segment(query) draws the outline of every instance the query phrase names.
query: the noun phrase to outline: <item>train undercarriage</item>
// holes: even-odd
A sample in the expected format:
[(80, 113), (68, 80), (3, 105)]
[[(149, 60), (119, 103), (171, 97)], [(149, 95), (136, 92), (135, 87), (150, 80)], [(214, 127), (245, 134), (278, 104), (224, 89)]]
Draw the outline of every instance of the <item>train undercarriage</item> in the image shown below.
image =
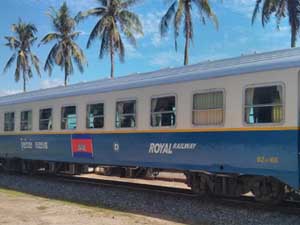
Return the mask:
[[(203, 171), (177, 171), (180, 172), (184, 172), (186, 179), (186, 183), (194, 193), (200, 196), (211, 196), (234, 197), (239, 197), (247, 193), (252, 193), (257, 201), (265, 203), (277, 204), (281, 202), (294, 191), (284, 183), (272, 177), (260, 176), (254, 176), (234, 174), (222, 174), (210, 173)], [(70, 163), (52, 162), (44, 161), (24, 160), (16, 158), (12, 159), (6, 159), (0, 158), (0, 170), (7, 172), (14, 172), (28, 174), (44, 173), (47, 174), (65, 174), (76, 175), (89, 173), (91, 172), (101, 174), (107, 176), (116, 176), (130, 178), (142, 178), (156, 177), (161, 170), (157, 169), (137, 167), (106, 166), (90, 165), (86, 165)]]

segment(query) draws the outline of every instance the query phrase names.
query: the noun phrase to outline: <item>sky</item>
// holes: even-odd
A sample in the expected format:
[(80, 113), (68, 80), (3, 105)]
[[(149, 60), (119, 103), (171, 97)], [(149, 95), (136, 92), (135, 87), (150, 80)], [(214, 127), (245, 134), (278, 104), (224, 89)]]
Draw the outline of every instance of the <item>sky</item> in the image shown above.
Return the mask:
[[(275, 21), (271, 21), (266, 27), (262, 27), (259, 18), (252, 27), (251, 22), (251, 17), (256, 0), (210, 0), (211, 5), (219, 20), (219, 27), (218, 31), (210, 21), (205, 25), (201, 24), (200, 19), (197, 15), (197, 10), (193, 10), (194, 38), (190, 51), (190, 63), (194, 64), (199, 62), (239, 56), (245, 54), (250, 54), (288, 48), (290, 47), (290, 29), (286, 19), (282, 21), (280, 31), (276, 27)], [(116, 76), (119, 77), (135, 73), (141, 73), (169, 67), (178, 67), (183, 65), (184, 41), (183, 36), (178, 39), (179, 46), (177, 53), (174, 48), (174, 38), (172, 29), (165, 38), (160, 38), (159, 25), (161, 18), (172, 2), (171, 0), (143, 0), (138, 4), (130, 9), (138, 14), (143, 25), (144, 36), (138, 36), (136, 49), (125, 40), (126, 53), (125, 63), (120, 63), (116, 58)], [(14, 79), (14, 65), (6, 74), (2, 73), (4, 66), (12, 53), (10, 49), (5, 46), (5, 36), (11, 36), (11, 25), (21, 19), (25, 22), (35, 23), (39, 31), (37, 35), (39, 39), (32, 50), (40, 59), (42, 68), (53, 43), (38, 47), (39, 42), (43, 36), (52, 31), (51, 21), (47, 15), (50, 7), (58, 8), (65, 0), (1, 0), (0, 12), (0, 76), (1, 82), (0, 95), (14, 94), (22, 91), (22, 82), (16, 83)], [(69, 80), (69, 84), (92, 81), (109, 77), (110, 71), (110, 64), (109, 57), (99, 59), (100, 40), (96, 40), (90, 49), (86, 49), (88, 36), (97, 21), (97, 17), (92, 17), (79, 24), (76, 30), (82, 33), (76, 41), (82, 48), (88, 61), (88, 65), (82, 75), (76, 68), (74, 73)], [(63, 85), (64, 73), (61, 69), (56, 67), (51, 77), (43, 70), (41, 78), (35, 73), (33, 78), (28, 81), (28, 90), (33, 90)], [(99, 3), (95, 0), (66, 0), (73, 17), (80, 11), (96, 7)]]

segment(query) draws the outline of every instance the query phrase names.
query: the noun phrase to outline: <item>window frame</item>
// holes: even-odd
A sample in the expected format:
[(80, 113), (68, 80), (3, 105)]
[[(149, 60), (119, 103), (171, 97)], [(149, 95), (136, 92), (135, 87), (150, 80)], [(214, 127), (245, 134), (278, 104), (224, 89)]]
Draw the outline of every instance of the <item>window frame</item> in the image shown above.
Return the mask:
[[(114, 109), (115, 114), (114, 121), (114, 128), (117, 129), (121, 130), (124, 129), (126, 130), (130, 129), (134, 130), (138, 129), (138, 99), (136, 98), (119, 98), (121, 99), (117, 99), (115, 100)], [(116, 126), (117, 120), (117, 103), (120, 102), (125, 102), (128, 101), (135, 101), (136, 106), (135, 109), (136, 109), (135, 112), (135, 127), (118, 127)]]
[[(177, 128), (178, 120), (178, 110), (179, 112), (178, 105), (178, 97), (176, 93), (165, 93), (167, 94), (153, 95), (150, 98), (149, 108), (150, 106), (149, 113), (150, 111), (149, 122), (149, 127), (152, 129), (175, 129)], [(156, 98), (165, 98), (168, 97), (175, 97), (175, 109), (176, 107), (175, 116), (175, 124), (172, 126), (152, 126), (151, 122), (152, 118), (152, 100)]]
[[(3, 115), (3, 123), (4, 127), (3, 125), (3, 131), (7, 133), (10, 132), (16, 132), (17, 131), (16, 128), (16, 111), (5, 111)], [(6, 125), (5, 118), (5, 114), (7, 114), (8, 113), (14, 113), (14, 129), (11, 131), (5, 130), (5, 123)]]
[[(42, 132), (53, 131), (55, 126), (54, 121), (54, 116), (55, 108), (52, 106), (46, 106), (44, 107), (40, 107), (38, 110), (38, 131)], [(40, 112), (41, 110), (45, 110), (47, 109), (51, 109), (52, 123), (52, 127), (51, 129), (41, 130), (40, 127)]]
[[(286, 112), (286, 85), (284, 82), (280, 81), (278, 82), (272, 82), (262, 83), (250, 84), (243, 87), (242, 104), (242, 124), (246, 127), (252, 127), (275, 126), (280, 126), (284, 125), (286, 120), (285, 116)], [(272, 87), (273, 86), (281, 86), (282, 88), (282, 108), (283, 106), (282, 115), (282, 121), (278, 123), (274, 122), (275, 123), (257, 123), (251, 124), (247, 123), (245, 119), (246, 107), (246, 90), (249, 88), (269, 87)]]
[[(106, 127), (106, 120), (105, 122), (106, 114), (106, 105), (104, 101), (99, 101), (95, 102), (90, 102), (85, 104), (85, 129), (90, 130), (102, 130), (106, 128), (105, 125)], [(87, 126), (87, 122), (88, 116), (87, 107), (90, 105), (96, 105), (99, 104), (103, 104), (103, 127), (101, 128), (88, 128)]]
[[(26, 132), (33, 131), (33, 119), (34, 121), (33, 110), (31, 109), (23, 109), (25, 110), (21, 110), (20, 113), (20, 119), (19, 123), (20, 121), (20, 126), (19, 128), (21, 132)], [(25, 112), (31, 112), (31, 118), (32, 116), (31, 121), (31, 129), (26, 130), (22, 130), (22, 113)]]
[[(191, 99), (191, 121), (192, 127), (197, 128), (202, 127), (206, 128), (205, 127), (209, 128), (212, 127), (223, 127), (225, 126), (226, 118), (226, 113), (227, 109), (226, 104), (227, 96), (226, 89), (224, 88), (210, 88), (212, 89), (197, 90), (192, 92)], [(199, 94), (213, 93), (214, 92), (222, 92), (223, 96), (223, 119), (222, 123), (215, 125), (211, 124), (205, 125), (200, 125), (194, 124), (193, 118), (194, 106), (194, 95)]]
[[(78, 130), (78, 126), (79, 122), (78, 124), (79, 119), (78, 114), (78, 110), (79, 108), (77, 104), (69, 104), (65, 105), (61, 105), (60, 108), (60, 121), (59, 126), (61, 131), (74, 131)], [(75, 107), (76, 112), (75, 116), (76, 114), (76, 128), (74, 129), (62, 129), (62, 109), (66, 107)]]

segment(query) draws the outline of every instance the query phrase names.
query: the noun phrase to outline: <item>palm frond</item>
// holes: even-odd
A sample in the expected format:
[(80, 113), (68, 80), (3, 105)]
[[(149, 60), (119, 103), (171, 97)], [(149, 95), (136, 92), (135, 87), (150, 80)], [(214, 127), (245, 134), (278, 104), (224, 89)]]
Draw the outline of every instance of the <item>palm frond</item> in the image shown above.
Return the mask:
[(64, 66), (64, 62), (68, 60), (67, 58), (69, 57), (68, 51), (64, 48), (64, 44), (63, 42), (59, 42), (55, 53), (57, 53), (54, 56), (54, 61), (57, 65), (62, 67)]
[(162, 19), (160, 23), (160, 30), (161, 36), (165, 36), (169, 28), (169, 26), (170, 22), (174, 15), (176, 10), (177, 1), (174, 1), (172, 5), (169, 8), (166, 13), (162, 18)]
[(203, 23), (205, 24), (205, 17), (211, 20), (218, 30), (219, 24), (216, 14), (213, 11), (208, 0), (195, 0), (196, 5), (199, 11), (202, 18)]
[(104, 54), (108, 52), (109, 46), (110, 33), (108, 28), (105, 28), (101, 36), (101, 43), (99, 55), (100, 58), (103, 58)]
[(4, 37), (8, 42), (6, 45), (7, 46), (12, 50), (15, 49), (17, 49), (19, 46), (20, 48), (21, 42), (14, 37), (10, 36), (11, 37), (8, 36)]
[(73, 57), (75, 62), (76, 62), (78, 68), (81, 73), (83, 73), (84, 69), (84, 66), (87, 62), (83, 52), (81, 48), (74, 42), (71, 43), (72, 55)]
[(143, 35), (143, 27), (141, 22), (138, 16), (135, 14), (127, 10), (122, 10), (119, 14), (119, 20), (122, 27), (126, 27), (127, 30), (131, 30), (137, 34)]
[(102, 6), (106, 7), (108, 5), (108, 1), (111, 1), (109, 0), (97, 0)]
[(279, 26), (281, 22), (281, 19), (285, 17), (286, 15), (285, 16), (286, 4), (287, 4), (286, 0), (280, 0), (280, 2), (279, 2), (277, 10), (275, 15), (276, 19), (277, 29), (279, 29)]
[(31, 61), (32, 64), (34, 65), (35, 69), (39, 76), (41, 76), (40, 68), (39, 66), (40, 62), (37, 56), (32, 53), (30, 53)]
[(35, 35), (38, 31), (35, 25), (30, 23), (24, 23), (20, 18), (18, 23), (12, 25), (12, 31), (14, 34), (14, 36), (9, 36), (4, 38), (9, 42), (5, 45), (15, 52), (13, 54), (5, 65), (4, 72), (7, 72), (8, 68), (11, 67), (15, 60), (17, 61), (14, 74), (16, 83), (20, 80), (21, 74), (24, 78), (24, 92), (26, 89), (26, 84), (27, 78), (33, 77), (32, 64), (36, 69), (37, 73), (40, 75), (39, 65), (39, 61), (37, 56), (32, 53), (31, 49), (34, 43), (37, 39), (36, 35)]
[(6, 64), (3, 70), (3, 73), (6, 73), (10, 67), (11, 67), (14, 62), (16, 58), (16, 53), (14, 53), (9, 59)]
[(74, 32), (68, 35), (71, 40), (75, 39), (82, 33), (80, 32)]
[(142, 2), (140, 1), (142, 0), (127, 0), (121, 3), (121, 5), (122, 8), (127, 8), (137, 4), (138, 3)]
[(44, 71), (48, 71), (49, 76), (51, 76), (52, 72), (52, 69), (54, 64), (54, 60), (57, 50), (58, 44), (55, 44), (50, 51), (47, 57), (44, 68)]
[(106, 10), (106, 8), (102, 7), (97, 7), (99, 8), (94, 8), (83, 12), (79, 12), (76, 16), (75, 18), (76, 22), (79, 22), (87, 17), (92, 16), (96, 16), (98, 17), (103, 15)]
[(119, 46), (118, 50), (120, 62), (124, 63), (123, 62), (125, 61), (125, 47), (121, 37), (121, 34), (119, 37)]
[(21, 68), (21, 61), (20, 56), (17, 56), (17, 60), (15, 72), (14, 77), (16, 82), (18, 82), (20, 80)]
[(183, 13), (184, 9), (184, 3), (183, 1), (179, 1), (177, 10), (176, 11), (174, 19), (174, 32), (175, 48), (176, 52), (178, 49), (177, 39), (179, 35), (179, 31), (182, 20)]
[(89, 48), (90, 47), (92, 42), (94, 41), (97, 36), (101, 35), (101, 34), (105, 28), (108, 24), (108, 20), (106, 16), (104, 17), (102, 17), (95, 26), (89, 36), (89, 38), (87, 44), (87, 48)]
[(58, 40), (58, 39), (62, 38), (62, 35), (58, 33), (50, 33), (48, 34), (42, 38), (41, 42), (42, 44), (46, 44), (54, 40)]
[(276, 12), (276, 9), (279, 2), (278, 0), (265, 0), (262, 7), (262, 25), (265, 26), (265, 24), (269, 22), (270, 18), (272, 13)]

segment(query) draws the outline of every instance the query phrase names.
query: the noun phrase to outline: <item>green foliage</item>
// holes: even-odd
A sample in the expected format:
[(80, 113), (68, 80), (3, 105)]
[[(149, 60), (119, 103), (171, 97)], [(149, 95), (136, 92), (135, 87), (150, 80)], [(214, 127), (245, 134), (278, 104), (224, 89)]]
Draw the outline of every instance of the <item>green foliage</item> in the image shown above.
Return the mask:
[(42, 44), (47, 44), (51, 42), (55, 42), (54, 46), (51, 49), (46, 60), (44, 68), (45, 71), (48, 71), (50, 77), (51, 76), (54, 65), (58, 65), (65, 73), (64, 84), (67, 85), (67, 81), (69, 76), (74, 72), (73, 64), (75, 63), (82, 74), (84, 70), (84, 66), (88, 63), (82, 49), (76, 44), (75, 40), (81, 33), (75, 31), (76, 25), (76, 20), (70, 16), (69, 10), (66, 3), (63, 4), (58, 11), (51, 7), (47, 15), (51, 18), (54, 32), (47, 34), (41, 41)]
[(124, 43), (122, 39), (122, 34), (134, 46), (136, 46), (136, 34), (143, 35), (142, 25), (140, 21), (138, 16), (128, 9), (139, 1), (136, 0), (98, 0), (100, 6), (96, 8), (81, 12), (77, 16), (75, 20), (80, 21), (90, 16), (94, 16), (98, 18), (98, 21), (92, 30), (89, 37), (87, 44), (87, 48), (90, 48), (92, 43), (98, 38), (101, 40), (101, 46), (99, 52), (99, 57), (102, 58), (107, 54), (109, 54), (111, 59), (111, 78), (115, 77), (114, 76), (114, 55), (116, 51), (118, 53), (121, 62), (124, 62), (125, 56), (125, 48)]
[(212, 9), (210, 5), (209, 0), (174, 0), (170, 7), (168, 9), (165, 15), (161, 18), (160, 28), (161, 36), (165, 36), (170, 28), (170, 24), (172, 23), (174, 30), (175, 48), (176, 52), (178, 47), (177, 40), (180, 34), (180, 27), (184, 21), (184, 27), (183, 31), (185, 36), (186, 43), (185, 44), (185, 54), (184, 65), (188, 65), (188, 52), (190, 43), (193, 39), (194, 34), (193, 32), (192, 9), (193, 4), (198, 11), (199, 16), (201, 24), (206, 24), (207, 19), (211, 20), (216, 26), (218, 29), (218, 20)]
[(37, 39), (36, 37), (37, 29), (34, 25), (29, 23), (25, 23), (20, 19), (17, 24), (13, 24), (11, 29), (15, 36), (6, 36), (7, 43), (5, 45), (11, 49), (14, 53), (9, 59), (6, 64), (3, 71), (5, 74), (9, 70), (16, 61), (16, 66), (14, 76), (17, 83), (22, 75), (23, 81), (23, 91), (26, 92), (26, 84), (28, 80), (33, 77), (32, 66), (33, 66), (38, 74), (40, 75), (39, 63), (39, 59), (36, 55), (32, 53), (31, 48)]
[(289, 21), (289, 24), (291, 28), (291, 47), (296, 47), (297, 35), (299, 34), (300, 22), (300, 1), (298, 0), (256, 0), (256, 4), (253, 13), (252, 20), (252, 24), (253, 24), (256, 18), (260, 11), (261, 11), (261, 21), (263, 26), (264, 26), (269, 22), (272, 15), (274, 15), (276, 19), (277, 23), (277, 28), (279, 29), (281, 21), (283, 18), (288, 17)]

